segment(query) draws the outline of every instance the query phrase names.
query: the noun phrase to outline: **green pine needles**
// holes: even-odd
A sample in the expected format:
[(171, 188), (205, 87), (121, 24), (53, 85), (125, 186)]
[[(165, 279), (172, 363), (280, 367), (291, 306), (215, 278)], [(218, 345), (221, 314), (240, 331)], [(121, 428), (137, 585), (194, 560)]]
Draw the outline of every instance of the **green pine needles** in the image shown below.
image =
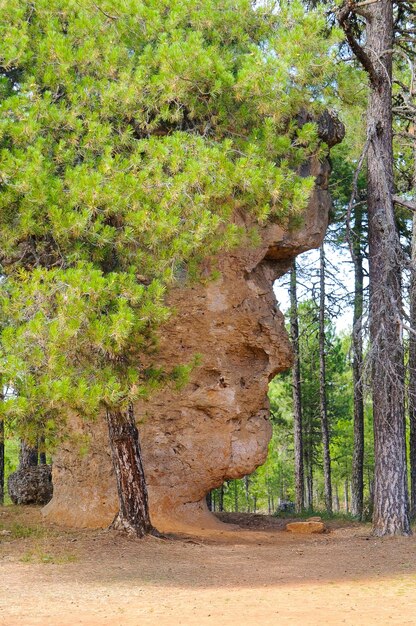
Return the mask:
[(331, 86), (333, 40), (326, 39), (324, 15), (318, 10), (306, 12), (299, 2), (262, 2), (256, 7), (250, 0), (109, 0), (97, 3), (87, 0), (0, 0), (0, 225), (1, 299), (1, 376), (14, 391), (2, 404), (2, 412), (16, 420), (16, 428), (35, 439), (38, 431), (54, 437), (72, 410), (91, 418), (105, 407), (125, 408), (169, 376), (143, 367), (141, 356), (155, 350), (155, 332), (170, 314), (165, 302), (166, 290), (181, 276), (191, 273), (200, 259), (241, 243), (247, 235), (233, 222), (235, 211), (249, 213), (260, 223), (272, 218), (286, 224), (304, 210), (315, 181), (297, 176), (297, 167), (320, 148), (314, 124), (296, 127), (296, 115), (303, 109), (320, 109)]

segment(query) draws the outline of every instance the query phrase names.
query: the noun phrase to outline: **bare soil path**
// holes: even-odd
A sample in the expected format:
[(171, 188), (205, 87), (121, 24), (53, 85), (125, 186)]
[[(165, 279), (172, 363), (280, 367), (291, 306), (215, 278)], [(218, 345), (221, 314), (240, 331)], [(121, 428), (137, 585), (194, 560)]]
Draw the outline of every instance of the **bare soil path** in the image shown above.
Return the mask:
[(43, 524), (38, 508), (0, 507), (0, 626), (110, 626), (237, 625), (242, 626), (346, 624), (351, 625), (416, 625), (416, 538), (374, 539), (366, 525), (331, 523), (328, 535), (293, 536), (286, 532), (282, 520), (262, 516), (228, 515), (227, 521), (241, 523), (242, 529), (200, 533), (196, 536), (176, 536), (167, 541), (151, 538), (141, 541), (130, 540), (108, 531), (63, 531)]

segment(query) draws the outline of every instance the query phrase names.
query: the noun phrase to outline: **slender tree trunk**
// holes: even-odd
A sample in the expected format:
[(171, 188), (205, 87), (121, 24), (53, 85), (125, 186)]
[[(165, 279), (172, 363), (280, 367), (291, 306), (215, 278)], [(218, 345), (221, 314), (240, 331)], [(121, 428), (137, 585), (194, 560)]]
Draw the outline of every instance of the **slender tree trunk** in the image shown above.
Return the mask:
[(249, 484), (249, 477), (248, 475), (244, 477), (245, 494), (246, 502), (246, 509), (249, 514), (250, 510), (250, 503)]
[(339, 513), (340, 506), (339, 499), (338, 487), (338, 483), (335, 484), (334, 499), (334, 509), (336, 513)]
[(313, 508), (313, 472), (312, 455), (310, 450), (308, 453), (307, 462), (306, 467), (307, 465), (307, 477), (306, 482), (307, 490), (306, 488), (307, 500), (307, 508), (311, 511)]
[(209, 510), (212, 511), (212, 491), (210, 491), (206, 496), (206, 502)]
[(369, 507), (371, 512), (373, 511), (374, 507), (374, 477), (371, 477), (369, 472), (368, 480), (369, 490)]
[(219, 511), (222, 512), (224, 511), (224, 485), (222, 484), (219, 491)]
[(326, 378), (325, 332), (325, 262), (324, 245), (322, 244), (320, 250), (320, 295), (319, 318), (319, 365), (320, 411), (321, 429), (323, 452), (324, 485), (325, 487), (325, 502), (327, 513), (332, 513), (332, 497), (331, 474), (330, 440), (327, 407)]
[(349, 486), (348, 479), (345, 479), (344, 484), (344, 503), (345, 513), (348, 514), (349, 512)]
[(0, 505), (4, 505), (4, 498), (5, 492), (4, 488), (5, 482), (5, 450), (4, 427), (4, 421), (0, 419)]
[(407, 483), (406, 452), (404, 429), (404, 357), (401, 320), (401, 248), (395, 220), (393, 200), (392, 97), (391, 91), (392, 73), (393, 22), (393, 6), (391, 0), (380, 0), (366, 8), (371, 17), (367, 20), (367, 51), (375, 71), (375, 76), (371, 81), (367, 122), (370, 141), (367, 160), (368, 170), (369, 264), (370, 282), (370, 332), (373, 384), (373, 406), (375, 455), (373, 533), (378, 536), (395, 534), (408, 535), (410, 531)]
[(19, 469), (24, 469), (29, 467), (33, 467), (38, 465), (38, 451), (37, 447), (33, 447), (29, 446), (25, 441), (21, 441), (20, 447), (19, 460)]
[(295, 509), (297, 513), (303, 512), (305, 501), (304, 487), (303, 442), (302, 419), (301, 386), (300, 357), (299, 350), (299, 329), (298, 316), (296, 262), (294, 262), (291, 272), (290, 279), (290, 298), (291, 302), (290, 317), (290, 329), (294, 360), (292, 372), (293, 405), (294, 427), (294, 450), (295, 472)]
[[(412, 331), (409, 337), (409, 386), (408, 393), (409, 421), (410, 431), (409, 435), (410, 459), (410, 484), (411, 504), (410, 513), (412, 518), (416, 518), (416, 214), (413, 214), (411, 256), (412, 264), (412, 268), (410, 280), (410, 324)], [(414, 188), (416, 197), (416, 143), (414, 149)]]
[(354, 296), (353, 331), (352, 335), (353, 355), (354, 414), (354, 436), (351, 493), (351, 506), (352, 514), (361, 520), (363, 515), (363, 500), (364, 482), (363, 478), (364, 466), (364, 410), (362, 373), (363, 355), (362, 321), (363, 313), (363, 266), (362, 243), (362, 224), (363, 216), (361, 204), (355, 210), (353, 249), (354, 277), (355, 277)]
[(238, 512), (239, 508), (238, 507), (238, 487), (237, 482), (238, 481), (234, 480), (234, 506), (235, 512)]
[(136, 426), (132, 407), (127, 411), (107, 410), (107, 420), (112, 458), (116, 478), (119, 501), (119, 511), (111, 527), (117, 530), (122, 530), (128, 534), (140, 537), (153, 532), (149, 514), (147, 487), (142, 462), (138, 431)]
[(314, 485), (313, 500), (314, 502), (319, 504), (321, 501), (321, 495), (323, 495), (320, 491), (317, 485), (316, 484)]

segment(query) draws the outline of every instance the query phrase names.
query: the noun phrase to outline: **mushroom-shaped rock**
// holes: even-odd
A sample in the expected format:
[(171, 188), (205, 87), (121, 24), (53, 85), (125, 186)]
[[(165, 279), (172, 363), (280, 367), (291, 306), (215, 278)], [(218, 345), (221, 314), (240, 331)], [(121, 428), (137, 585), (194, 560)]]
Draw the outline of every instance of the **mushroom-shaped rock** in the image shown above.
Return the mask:
[[(168, 372), (179, 363), (190, 363), (198, 353), (202, 364), (191, 373), (188, 384), (180, 390), (166, 388), (135, 406), (142, 447), (152, 523), (161, 531), (213, 526), (221, 524), (207, 509), (205, 495), (228, 479), (239, 478), (251, 473), (266, 460), (272, 430), (269, 419), (268, 384), (276, 374), (292, 366), (292, 352), (282, 313), (278, 309), (273, 289), (273, 282), (288, 270), (297, 255), (321, 244), (327, 225), (331, 203), (328, 191), (329, 161), (315, 157), (301, 167), (301, 174), (315, 177), (316, 186), (302, 220), (295, 225), (272, 222), (259, 229), (259, 245), (234, 249), (206, 262), (206, 281), (179, 284), (170, 293), (168, 303), (175, 314), (160, 330), (157, 364)], [(108, 434), (104, 419), (89, 423), (75, 416), (71, 427), (82, 439), (90, 441), (88, 454), (80, 456), (72, 444), (65, 442), (55, 456), (53, 469), (54, 497), (44, 510), (48, 520), (69, 526), (104, 527), (110, 524), (118, 510), (118, 501), (108, 444)], [(338, 125), (320, 120), (320, 132), (327, 130), (326, 142), (331, 145), (341, 138)], [(250, 228), (255, 223), (243, 212), (233, 216), (236, 223)], [(219, 278), (210, 281), (214, 268)]]

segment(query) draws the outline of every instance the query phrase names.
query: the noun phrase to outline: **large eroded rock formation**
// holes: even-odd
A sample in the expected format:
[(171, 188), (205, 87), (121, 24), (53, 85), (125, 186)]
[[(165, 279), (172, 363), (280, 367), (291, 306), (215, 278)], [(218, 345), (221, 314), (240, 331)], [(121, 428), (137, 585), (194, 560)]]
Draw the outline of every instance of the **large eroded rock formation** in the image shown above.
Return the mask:
[[(185, 529), (190, 526), (207, 526), (220, 523), (208, 512), (204, 497), (209, 490), (220, 485), (225, 479), (243, 477), (265, 461), (271, 431), (267, 393), (269, 382), (277, 373), (291, 366), (291, 350), (282, 315), (278, 309), (273, 291), (273, 282), (288, 269), (294, 257), (302, 252), (320, 245), (327, 226), (330, 198), (327, 190), (329, 163), (315, 160), (305, 166), (303, 173), (317, 176), (316, 189), (305, 214), (303, 227), (289, 233), (277, 224), (270, 224), (262, 230), (262, 245), (254, 249), (240, 249), (219, 258), (220, 278), (214, 282), (176, 289), (170, 296), (170, 303), (178, 312), (162, 330), (160, 346), (160, 362), (168, 365), (190, 361), (196, 353), (202, 354), (202, 364), (193, 373), (189, 383), (182, 391), (163, 390), (149, 401), (136, 407), (148, 486), (152, 521), (159, 530)], [(107, 440), (106, 424), (103, 420), (92, 425), (74, 422), (74, 429), (92, 436), (88, 455), (80, 457), (71, 446), (62, 448), (55, 458), (53, 469), (54, 495), (44, 511), (49, 520), (67, 525), (82, 527), (104, 527), (110, 524), (117, 510), (117, 497)], [(329, 144), (336, 143), (342, 133), (341, 127), (327, 118), (322, 126), (322, 135)]]

